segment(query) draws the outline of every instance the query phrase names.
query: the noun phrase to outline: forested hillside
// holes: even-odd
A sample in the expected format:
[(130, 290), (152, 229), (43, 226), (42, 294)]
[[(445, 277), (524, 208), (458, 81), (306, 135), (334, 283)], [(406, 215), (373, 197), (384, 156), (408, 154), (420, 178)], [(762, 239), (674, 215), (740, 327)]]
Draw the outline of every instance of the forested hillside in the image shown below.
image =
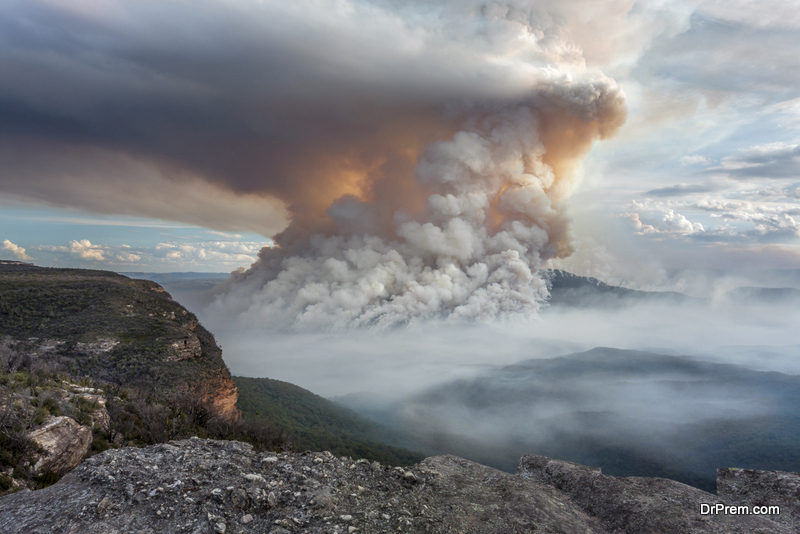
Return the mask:
[(246, 420), (263, 421), (286, 430), (288, 441), (295, 450), (327, 450), (338, 456), (342, 455), (369, 459), (392, 465), (409, 465), (421, 460), (424, 456), (387, 443), (397, 442), (398, 437), (350, 410), (290, 383), (264, 378), (233, 377), (239, 390), (238, 406)]

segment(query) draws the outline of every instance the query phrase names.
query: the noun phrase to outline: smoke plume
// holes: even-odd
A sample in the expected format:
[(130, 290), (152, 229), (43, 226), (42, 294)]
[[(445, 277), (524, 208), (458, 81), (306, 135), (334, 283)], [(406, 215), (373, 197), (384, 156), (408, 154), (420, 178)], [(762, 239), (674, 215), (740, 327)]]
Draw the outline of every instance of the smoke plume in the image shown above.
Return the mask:
[(605, 77), (576, 82), (564, 79), (539, 82), (528, 97), (512, 103), (460, 106), (446, 125), (456, 131), (450, 139), (433, 142), (422, 153), (413, 173), (402, 174), (381, 169), (362, 180), (359, 192), (336, 198), (325, 211), (326, 216), (301, 214), (276, 238), (277, 248), (263, 250), (258, 261), (246, 272), (235, 274), (225, 293), (215, 304), (215, 311), (273, 327), (304, 330), (365, 326), (385, 327), (433, 318), (484, 320), (501, 316), (534, 314), (548, 292), (537, 272), (548, 259), (566, 257), (572, 252), (570, 226), (565, 204), (575, 185), (576, 169), (593, 142), (613, 134), (626, 118), (621, 90)]
[(624, 97), (614, 81), (591, 69), (616, 66), (619, 54), (637, 54), (654, 33), (626, 0), (569, 0), (398, 2), (379, 0), (300, 0), (280, 2), (210, 0), (149, 2), (107, 0), (98, 4), (60, 0), (9, 0), (0, 19), (0, 195), (23, 201), (184, 222), (229, 231), (256, 231), (277, 241), (247, 273), (236, 276), (214, 308), (239, 322), (299, 329), (412, 322), (425, 317), (482, 318), (513, 313), (533, 314), (546, 289), (535, 273), (545, 260), (568, 255), (572, 247), (566, 205), (581, 159), (594, 141), (612, 135), (625, 118)]

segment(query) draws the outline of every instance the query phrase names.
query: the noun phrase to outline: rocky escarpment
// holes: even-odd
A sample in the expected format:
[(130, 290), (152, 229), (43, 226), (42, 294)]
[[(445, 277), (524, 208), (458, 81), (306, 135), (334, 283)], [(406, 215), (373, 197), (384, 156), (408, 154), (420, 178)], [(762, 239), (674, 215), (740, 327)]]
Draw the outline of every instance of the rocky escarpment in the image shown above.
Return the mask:
[(89, 456), (112, 447), (141, 446), (194, 435), (243, 439), (264, 447), (282, 446), (282, 433), (266, 424), (242, 421), (237, 407), (238, 391), (212, 334), (200, 325), (196, 317), (171, 298), (158, 284), (101, 271), (39, 268), (30, 264), (0, 263), (0, 495), (24, 487), (34, 489), (49, 485)]
[(249, 445), (233, 441), (191, 439), (147, 447), (110, 450), (91, 458), (56, 484), (38, 492), (21, 492), (0, 498), (0, 531), (12, 533), (145, 533), (168, 532), (215, 533), (364, 533), (395, 532), (469, 533), (631, 533), (654, 532), (707, 533), (785, 533), (797, 531), (795, 525), (755, 516), (701, 515), (700, 503), (726, 502), (722, 498), (679, 483), (658, 479), (620, 479), (604, 476), (599, 470), (538, 457), (524, 457), (516, 476), (452, 456), (431, 457), (410, 468), (398, 468), (321, 453), (283, 454), (255, 453)]
[(236, 387), (224, 362), (213, 335), (200, 325), (196, 316), (174, 301), (162, 287), (148, 280), (135, 280), (111, 272), (74, 269), (42, 268), (25, 264), (0, 264), (0, 338), (7, 347), (22, 355), (37, 368), (91, 378), (102, 382), (157, 391), (161, 394), (169, 392), (189, 392), (212, 402), (223, 416), (235, 419), (240, 416), (235, 406), (237, 396)]

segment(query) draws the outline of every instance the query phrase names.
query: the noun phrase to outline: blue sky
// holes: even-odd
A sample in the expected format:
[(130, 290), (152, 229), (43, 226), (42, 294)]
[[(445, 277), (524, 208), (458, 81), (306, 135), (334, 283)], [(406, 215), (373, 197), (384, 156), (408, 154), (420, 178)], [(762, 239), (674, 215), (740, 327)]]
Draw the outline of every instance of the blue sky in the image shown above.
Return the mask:
[[(424, 2), (254, 2), (124, 2), (120, 0), (2, 0), (0, 16), (0, 194), (0, 256), (51, 266), (74, 266), (129, 271), (229, 271), (252, 264), (260, 250), (293, 219), (305, 228), (327, 228), (327, 211), (338, 198), (369, 198), (372, 176), (413, 176), (416, 163), (431, 142), (451, 138), (453, 132), (443, 116), (464, 103), (511, 101), (546, 79), (611, 79), (624, 93), (628, 119), (613, 137), (597, 141), (584, 161), (566, 209), (573, 223), (575, 253), (551, 264), (614, 281), (645, 284), (656, 280), (663, 268), (800, 268), (800, 3), (793, 1), (607, 1), (473, 2), (453, 0), (432, 6)], [(392, 214), (404, 200), (402, 187), (396, 186)]]
[[(37, 207), (22, 203), (4, 205), (0, 219), (6, 244), (2, 243), (5, 258), (31, 261), (43, 266), (95, 268), (122, 271), (159, 272), (190, 271), (201, 272), (229, 272), (254, 262), (260, 249), (271, 244), (271, 240), (254, 233), (230, 233), (169, 221), (120, 216), (105, 216), (73, 210)], [(16, 243), (26, 243), (24, 248)]]

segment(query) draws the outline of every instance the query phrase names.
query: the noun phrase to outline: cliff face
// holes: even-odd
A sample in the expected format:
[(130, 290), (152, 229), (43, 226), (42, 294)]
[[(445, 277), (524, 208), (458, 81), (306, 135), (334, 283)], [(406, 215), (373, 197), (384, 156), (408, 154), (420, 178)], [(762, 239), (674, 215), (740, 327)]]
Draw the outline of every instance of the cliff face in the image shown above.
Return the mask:
[[(195, 438), (138, 449), (111, 450), (91, 458), (54, 486), (35, 492), (21, 492), (0, 498), (0, 531), (11, 533), (51, 532), (118, 533), (155, 532), (309, 534), (403, 532), (428, 533), (515, 533), (544, 532), (568, 534), (653, 533), (753, 533), (770, 534), (798, 532), (797, 518), (787, 514), (783, 523), (759, 516), (701, 514), (702, 503), (731, 503), (723, 498), (669, 480), (607, 477), (595, 469), (538, 457), (523, 457), (516, 476), (452, 456), (431, 457), (406, 470), (322, 453), (285, 454), (255, 453), (249, 445), (233, 441), (214, 441)], [(795, 497), (781, 494), (787, 500)]]
[(206, 402), (210, 403), (218, 414), (226, 418), (233, 420), (239, 420), (241, 417), (241, 413), (236, 406), (238, 399), (238, 392), (237, 387), (231, 376), (227, 368), (210, 371), (206, 373), (200, 386), (196, 387), (193, 391), (200, 396)]
[(196, 316), (181, 306), (158, 284), (145, 280), (135, 280), (110, 272), (75, 269), (51, 269), (25, 265), (0, 265), (0, 336), (8, 347), (33, 359), (39, 367), (56, 367), (74, 376), (87, 376), (107, 383), (153, 391), (161, 395), (173, 392), (190, 392), (208, 401), (225, 416), (237, 419), (239, 414), (235, 407), (237, 391), (212, 334), (199, 324)]

